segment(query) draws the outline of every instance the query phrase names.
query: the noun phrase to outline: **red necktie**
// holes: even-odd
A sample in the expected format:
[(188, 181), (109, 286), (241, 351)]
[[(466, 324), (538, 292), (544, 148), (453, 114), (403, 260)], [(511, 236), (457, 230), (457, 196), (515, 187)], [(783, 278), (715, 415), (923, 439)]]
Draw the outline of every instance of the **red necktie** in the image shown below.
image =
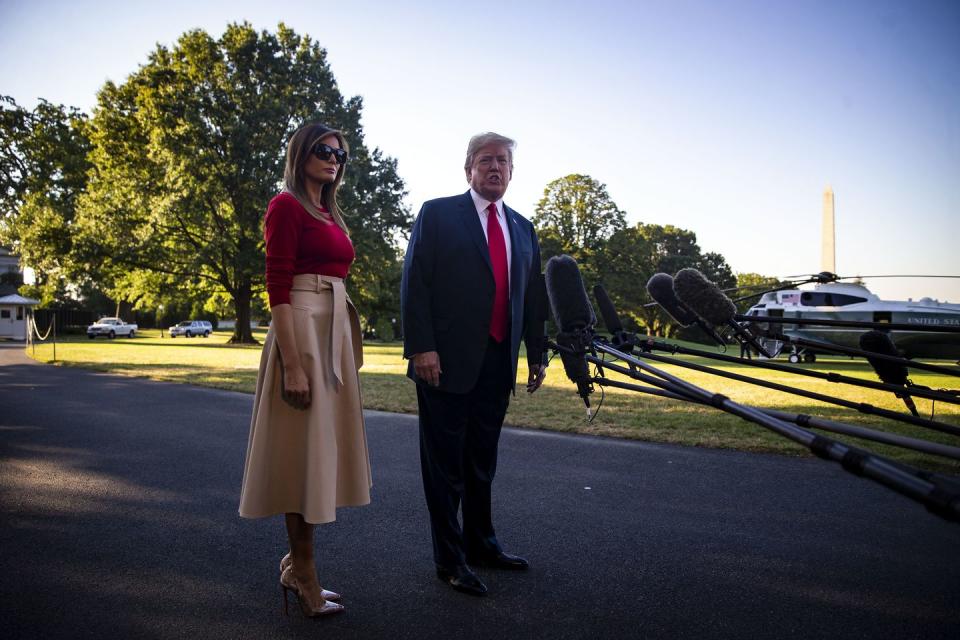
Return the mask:
[(504, 340), (508, 331), (509, 301), (508, 267), (505, 242), (502, 229), (498, 221), (496, 205), (492, 202), (487, 208), (487, 236), (489, 253), (496, 287), (493, 307), (490, 322), (490, 334), (498, 344)]

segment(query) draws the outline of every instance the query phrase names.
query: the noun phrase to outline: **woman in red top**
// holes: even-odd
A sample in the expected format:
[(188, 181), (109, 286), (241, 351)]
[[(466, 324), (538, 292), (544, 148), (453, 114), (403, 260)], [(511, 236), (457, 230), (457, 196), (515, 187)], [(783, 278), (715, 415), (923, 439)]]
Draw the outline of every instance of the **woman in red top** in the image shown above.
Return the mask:
[(317, 576), (313, 549), (314, 525), (335, 520), (337, 507), (369, 504), (372, 484), (363, 419), (358, 370), (363, 361), (358, 317), (342, 283), (355, 256), (336, 198), (347, 161), (348, 147), (342, 135), (319, 124), (310, 124), (300, 128), (288, 142), (283, 191), (270, 202), (265, 216), (266, 284), (273, 318), (262, 353), (253, 411), (240, 504), (240, 516), (254, 518), (284, 513), (290, 551), (280, 562), (285, 611), (289, 589), (297, 595), (302, 611), (310, 617), (343, 611), (339, 594), (321, 588)]

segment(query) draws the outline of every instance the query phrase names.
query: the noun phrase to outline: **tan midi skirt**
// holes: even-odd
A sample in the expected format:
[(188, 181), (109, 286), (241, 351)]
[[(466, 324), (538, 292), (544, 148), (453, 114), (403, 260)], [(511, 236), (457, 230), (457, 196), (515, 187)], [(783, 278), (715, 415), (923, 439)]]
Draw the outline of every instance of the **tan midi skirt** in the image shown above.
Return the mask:
[(311, 403), (306, 411), (293, 408), (281, 398), (281, 363), (273, 326), (269, 330), (262, 353), (252, 415), (239, 510), (241, 517), (254, 518), (286, 513), (299, 513), (310, 524), (335, 521), (337, 507), (369, 504), (372, 482), (362, 409), (358, 370), (362, 364), (362, 344), (358, 316), (346, 293), (342, 279), (312, 274), (294, 276), (291, 298), (296, 342), (303, 366), (310, 381)]

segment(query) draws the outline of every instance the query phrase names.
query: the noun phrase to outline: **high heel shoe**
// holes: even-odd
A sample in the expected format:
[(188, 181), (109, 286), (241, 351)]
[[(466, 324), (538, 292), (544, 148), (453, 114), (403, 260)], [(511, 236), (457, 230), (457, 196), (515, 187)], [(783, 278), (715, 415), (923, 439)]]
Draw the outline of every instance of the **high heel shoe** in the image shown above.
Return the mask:
[[(341, 594), (321, 588), (321, 594), (324, 599), (330, 601), (339, 602), (342, 598)], [(280, 566), (281, 582), (283, 582), (283, 574), (286, 569), (292, 565), (292, 559), (290, 553), (288, 553), (280, 560)]]
[(315, 607), (309, 603), (303, 594), (298, 583), (293, 575), (292, 567), (288, 567), (281, 576), (280, 583), (283, 591), (284, 609), (284, 614), (289, 616), (288, 609), (288, 602), (287, 591), (293, 591), (304, 615), (308, 617), (316, 617), (335, 614), (345, 611), (343, 605), (331, 601), (325, 600), (320, 607)]

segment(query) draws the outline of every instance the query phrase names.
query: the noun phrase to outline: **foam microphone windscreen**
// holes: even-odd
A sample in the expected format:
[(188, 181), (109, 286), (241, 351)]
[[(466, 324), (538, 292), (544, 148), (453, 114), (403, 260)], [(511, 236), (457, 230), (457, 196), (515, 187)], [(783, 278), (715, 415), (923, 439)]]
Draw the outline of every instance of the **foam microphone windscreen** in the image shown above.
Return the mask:
[(603, 286), (599, 284), (594, 286), (593, 293), (605, 325), (610, 333), (615, 334), (623, 331), (623, 327), (612, 301)]
[(547, 263), (545, 271), (546, 290), (555, 321), (562, 332), (574, 332), (586, 328), (592, 328), (596, 322), (596, 317), (588, 298), (576, 260), (567, 255), (553, 256)]
[(674, 290), (674, 278), (667, 273), (657, 273), (649, 279), (646, 287), (649, 294), (660, 306), (670, 316), (683, 327), (687, 327), (695, 323), (697, 319), (695, 315), (681, 304)]
[[(895, 345), (888, 334), (877, 330), (871, 330), (861, 335), (859, 340), (860, 348), (864, 351), (888, 356), (901, 357)], [(867, 356), (868, 361), (876, 372), (881, 381), (889, 384), (904, 385), (908, 384), (908, 371), (906, 365)]]
[(715, 326), (731, 324), (737, 311), (735, 305), (722, 291), (719, 287), (709, 280), (698, 270), (691, 268), (686, 268), (678, 271), (674, 278), (674, 289), (677, 297), (689, 308), (710, 324)]

